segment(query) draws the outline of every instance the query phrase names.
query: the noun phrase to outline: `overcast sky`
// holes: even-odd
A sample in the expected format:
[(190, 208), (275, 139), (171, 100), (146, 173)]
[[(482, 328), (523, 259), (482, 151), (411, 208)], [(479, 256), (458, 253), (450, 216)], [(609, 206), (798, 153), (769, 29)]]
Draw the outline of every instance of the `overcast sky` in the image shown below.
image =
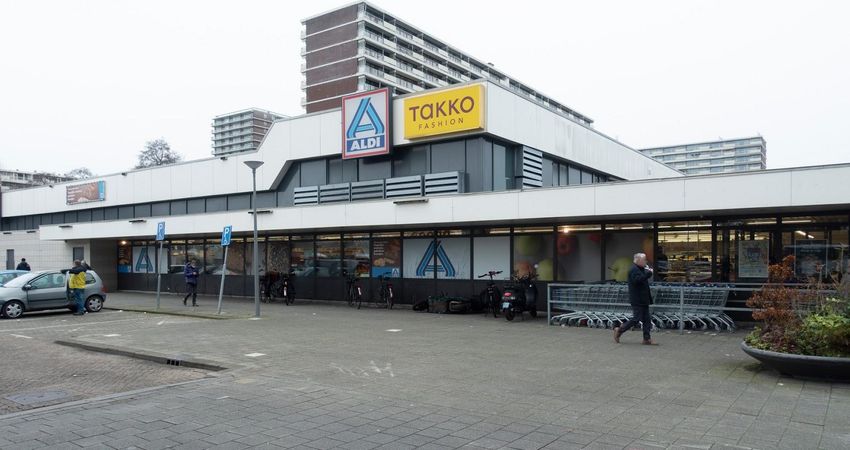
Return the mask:
[[(431, 0), (424, 2), (377, 0), (373, 3), (594, 119), (596, 129), (637, 148), (761, 134), (768, 142), (768, 168), (850, 162), (847, 132), (850, 119), (850, 3), (835, 1), (533, 1), (514, 2)], [(78, 1), (0, 0), (0, 168), (63, 172), (83, 165), (102, 175), (130, 168), (147, 140), (163, 137), (188, 160), (211, 156), (210, 125), (212, 116), (253, 106), (291, 115), (301, 114), (300, 19), (346, 4), (346, 0), (277, 1)]]

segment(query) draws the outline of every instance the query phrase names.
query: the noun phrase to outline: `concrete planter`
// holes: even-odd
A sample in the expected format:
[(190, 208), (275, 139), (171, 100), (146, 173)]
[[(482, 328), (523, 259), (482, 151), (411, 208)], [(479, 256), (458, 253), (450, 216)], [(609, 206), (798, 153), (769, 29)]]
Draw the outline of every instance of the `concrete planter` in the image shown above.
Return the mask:
[(836, 357), (827, 357), (800, 355), (761, 350), (749, 346), (743, 341), (740, 346), (745, 353), (784, 375), (795, 377), (850, 381), (850, 358)]

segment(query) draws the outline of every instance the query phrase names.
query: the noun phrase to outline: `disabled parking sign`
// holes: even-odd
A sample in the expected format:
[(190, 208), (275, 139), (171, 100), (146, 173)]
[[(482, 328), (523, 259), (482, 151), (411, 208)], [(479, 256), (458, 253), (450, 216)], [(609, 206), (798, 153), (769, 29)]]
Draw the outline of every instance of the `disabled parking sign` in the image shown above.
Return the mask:
[(232, 228), (232, 224), (224, 227), (221, 238), (221, 245), (222, 247), (226, 247), (230, 245), (231, 241)]

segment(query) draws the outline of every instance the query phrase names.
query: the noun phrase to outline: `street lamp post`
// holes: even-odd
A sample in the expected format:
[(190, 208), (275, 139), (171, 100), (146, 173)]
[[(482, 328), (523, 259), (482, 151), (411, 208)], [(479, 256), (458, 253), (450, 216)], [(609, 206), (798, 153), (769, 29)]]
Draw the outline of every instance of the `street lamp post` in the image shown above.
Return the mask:
[(252, 197), (253, 221), (253, 258), (254, 282), (255, 317), (260, 318), (259, 274), (258, 255), (258, 237), (257, 214), (257, 207), (256, 174), (256, 170), (263, 165), (263, 161), (245, 161), (244, 163), (251, 169), (253, 182)]

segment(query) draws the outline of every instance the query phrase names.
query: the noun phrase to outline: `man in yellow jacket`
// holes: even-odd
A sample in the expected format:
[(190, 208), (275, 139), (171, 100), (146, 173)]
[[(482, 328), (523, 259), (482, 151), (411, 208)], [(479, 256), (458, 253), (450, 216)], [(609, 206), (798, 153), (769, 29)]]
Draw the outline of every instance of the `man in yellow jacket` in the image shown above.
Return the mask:
[(74, 260), (74, 267), (70, 269), (68, 273), (69, 279), (69, 287), (75, 301), (76, 309), (75, 315), (82, 315), (86, 314), (86, 311), (84, 303), (84, 292), (86, 284), (86, 269), (82, 264), (80, 260)]

